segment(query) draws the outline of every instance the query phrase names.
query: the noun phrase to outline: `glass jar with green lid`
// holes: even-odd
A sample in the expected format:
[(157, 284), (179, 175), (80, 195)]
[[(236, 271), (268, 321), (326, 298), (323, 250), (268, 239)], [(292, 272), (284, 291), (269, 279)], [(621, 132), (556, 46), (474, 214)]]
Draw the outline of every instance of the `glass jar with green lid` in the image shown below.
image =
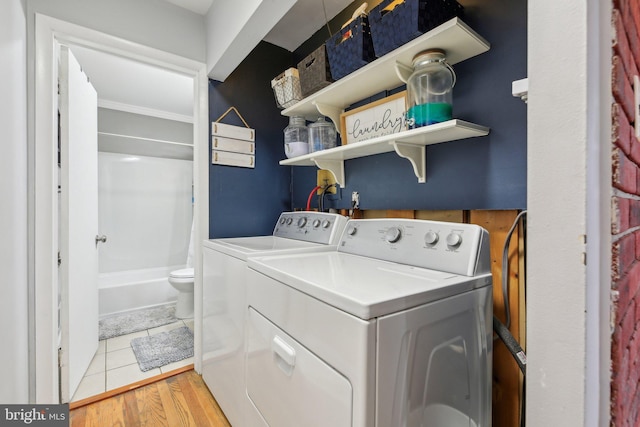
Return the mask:
[(452, 90), (456, 81), (456, 75), (452, 68), (446, 61), (445, 52), (440, 49), (429, 49), (416, 54), (413, 59), (413, 66), (414, 70), (407, 81), (407, 93), (408, 101), (407, 122), (410, 129), (446, 121), (452, 119)]

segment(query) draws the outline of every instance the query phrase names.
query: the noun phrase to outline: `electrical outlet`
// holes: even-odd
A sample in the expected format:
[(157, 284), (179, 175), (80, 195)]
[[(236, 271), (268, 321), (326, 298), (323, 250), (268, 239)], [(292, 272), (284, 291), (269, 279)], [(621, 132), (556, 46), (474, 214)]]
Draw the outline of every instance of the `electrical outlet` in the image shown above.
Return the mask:
[[(322, 194), (324, 188), (329, 185), (336, 184), (335, 176), (328, 170), (320, 169), (317, 172), (317, 185), (321, 187), (317, 192), (318, 196)], [(328, 188), (325, 194), (337, 194), (337, 189), (335, 185), (329, 188)]]
[(352, 206), (354, 209), (358, 209), (360, 201), (359, 194), (357, 191), (353, 191), (352, 194)]

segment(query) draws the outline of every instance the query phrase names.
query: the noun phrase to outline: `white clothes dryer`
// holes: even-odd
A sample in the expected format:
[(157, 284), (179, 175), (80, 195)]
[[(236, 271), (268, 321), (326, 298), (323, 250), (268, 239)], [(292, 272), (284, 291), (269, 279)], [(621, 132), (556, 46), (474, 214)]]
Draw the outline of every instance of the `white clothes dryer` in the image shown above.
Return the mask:
[(245, 344), (246, 292), (246, 265), (248, 257), (272, 254), (291, 254), (335, 250), (348, 218), (337, 214), (301, 211), (282, 213), (277, 221), (272, 235), (247, 237), (212, 239), (203, 242), (203, 275), (202, 370), (203, 379), (222, 409), (230, 423), (235, 427), (249, 425), (245, 419), (245, 414), (249, 413), (250, 402), (246, 397), (244, 353)]
[(252, 404), (252, 425), (276, 427), (317, 426), (396, 427), (400, 426), (487, 427), (491, 425), (492, 305), (492, 281), (487, 230), (475, 225), (417, 220), (382, 219), (349, 221), (336, 251), (250, 258), (248, 262), (246, 393)]

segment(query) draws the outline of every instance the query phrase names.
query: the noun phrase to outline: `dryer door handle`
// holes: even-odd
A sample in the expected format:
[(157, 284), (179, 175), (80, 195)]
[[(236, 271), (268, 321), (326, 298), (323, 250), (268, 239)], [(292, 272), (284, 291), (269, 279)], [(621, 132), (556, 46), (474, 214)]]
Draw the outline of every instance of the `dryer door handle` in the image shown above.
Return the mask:
[(295, 362), (296, 356), (295, 349), (286, 343), (283, 339), (278, 336), (275, 336), (272, 341), (272, 350), (277, 358), (277, 363), (281, 370), (287, 375), (291, 375)]

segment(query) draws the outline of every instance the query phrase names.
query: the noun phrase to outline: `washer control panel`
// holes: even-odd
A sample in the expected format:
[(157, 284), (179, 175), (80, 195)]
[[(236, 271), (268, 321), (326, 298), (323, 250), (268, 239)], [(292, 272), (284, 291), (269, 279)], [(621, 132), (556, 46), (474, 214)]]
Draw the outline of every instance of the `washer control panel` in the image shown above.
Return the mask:
[(307, 211), (297, 211), (295, 212), (283, 212), (277, 221), (274, 229), (273, 236), (306, 241), (316, 243), (336, 245), (338, 242), (347, 222), (347, 218), (338, 214)]
[(489, 235), (487, 231), (478, 225), (421, 220), (387, 218), (389, 219), (378, 219), (349, 220), (341, 239), (338, 249), (340, 251), (409, 265), (471, 276), (490, 271)]

